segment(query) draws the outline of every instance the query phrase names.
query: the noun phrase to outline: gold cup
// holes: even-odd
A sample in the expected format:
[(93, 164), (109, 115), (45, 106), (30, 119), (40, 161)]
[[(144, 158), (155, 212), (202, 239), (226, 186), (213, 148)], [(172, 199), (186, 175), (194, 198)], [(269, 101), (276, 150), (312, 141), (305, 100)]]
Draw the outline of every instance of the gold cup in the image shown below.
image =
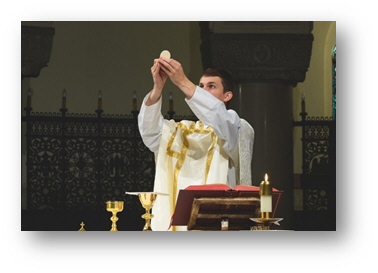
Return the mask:
[(118, 221), (117, 213), (123, 211), (124, 202), (122, 201), (107, 201), (106, 204), (107, 211), (112, 212), (112, 216), (110, 219), (112, 222), (112, 226), (110, 231), (118, 231), (117, 228), (116, 221)]
[(155, 193), (138, 193), (139, 199), (143, 207), (146, 211), (146, 213), (141, 216), (144, 220), (145, 218), (145, 225), (143, 229), (143, 231), (152, 231), (151, 224), (151, 219), (155, 216), (149, 212), (152, 208), (156, 200), (157, 196), (157, 194)]

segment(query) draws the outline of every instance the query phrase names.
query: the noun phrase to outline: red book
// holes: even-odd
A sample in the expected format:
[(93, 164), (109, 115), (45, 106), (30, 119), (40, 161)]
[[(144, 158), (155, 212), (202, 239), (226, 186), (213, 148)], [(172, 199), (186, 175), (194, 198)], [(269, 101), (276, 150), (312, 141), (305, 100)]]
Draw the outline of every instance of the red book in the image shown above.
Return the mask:
[[(259, 192), (259, 188), (260, 189), (258, 186), (238, 185), (237, 185), (232, 188), (228, 185), (224, 184), (210, 184), (206, 185), (193, 185), (189, 186), (184, 190), (212, 190), (231, 191), (255, 191)], [(280, 191), (272, 187), (272, 191), (274, 192), (278, 192)]]

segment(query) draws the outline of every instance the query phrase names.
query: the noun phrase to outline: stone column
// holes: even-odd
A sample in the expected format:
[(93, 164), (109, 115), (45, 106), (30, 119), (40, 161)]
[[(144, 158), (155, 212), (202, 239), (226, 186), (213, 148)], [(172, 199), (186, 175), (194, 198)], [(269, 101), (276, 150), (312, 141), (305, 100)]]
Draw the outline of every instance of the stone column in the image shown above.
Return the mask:
[[(53, 37), (55, 33), (55, 29), (51, 27), (43, 27), (31, 25), (22, 25), (21, 28), (21, 79), (28, 77), (38, 77), (42, 68), (47, 67), (50, 60), (51, 51), (52, 49)], [(26, 24), (27, 22), (23, 23)]]
[(237, 83), (232, 100), (229, 107), (237, 111), (241, 118), (245, 119), (251, 124), (255, 131), (254, 152), (252, 162), (252, 184), (258, 187), (266, 172), (274, 188), (284, 191), (276, 216), (284, 218), (281, 225), (285, 229), (293, 229), (293, 113), (293, 87), (304, 80), (311, 56), (313, 36), (311, 33), (312, 29), (312, 22), (201, 22), (201, 31), (202, 41), (201, 48), (203, 69), (211, 67), (230, 71)]

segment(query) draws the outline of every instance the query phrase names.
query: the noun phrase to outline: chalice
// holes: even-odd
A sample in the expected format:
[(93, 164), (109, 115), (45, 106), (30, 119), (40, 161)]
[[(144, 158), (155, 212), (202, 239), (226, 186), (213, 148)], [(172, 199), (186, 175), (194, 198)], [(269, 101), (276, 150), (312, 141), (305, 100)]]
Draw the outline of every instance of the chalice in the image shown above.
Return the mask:
[(145, 224), (143, 230), (144, 231), (152, 231), (151, 224), (151, 219), (155, 216), (149, 212), (152, 208), (156, 200), (158, 194), (150, 192), (148, 193), (138, 193), (139, 199), (143, 207), (146, 211), (146, 213), (141, 216), (144, 220), (145, 218)]
[(145, 226), (143, 227), (143, 231), (152, 231), (151, 224), (151, 219), (155, 216), (149, 212), (152, 208), (156, 200), (158, 194), (159, 195), (167, 196), (170, 195), (166, 193), (154, 192), (126, 192), (126, 194), (133, 195), (138, 195), (138, 196), (143, 208), (146, 210), (146, 213), (141, 216), (141, 218), (145, 219)]
[(118, 231), (117, 228), (116, 221), (118, 221), (117, 213), (123, 211), (124, 202), (122, 201), (107, 201), (106, 204), (107, 211), (112, 212), (112, 216), (110, 219), (112, 222), (112, 226), (110, 231)]

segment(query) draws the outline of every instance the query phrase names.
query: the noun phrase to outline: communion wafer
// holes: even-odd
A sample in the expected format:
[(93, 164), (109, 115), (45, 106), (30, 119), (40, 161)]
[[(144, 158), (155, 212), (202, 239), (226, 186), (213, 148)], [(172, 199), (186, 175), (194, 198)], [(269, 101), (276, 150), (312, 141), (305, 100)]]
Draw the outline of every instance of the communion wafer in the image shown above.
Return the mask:
[(171, 55), (169, 51), (168, 50), (164, 50), (160, 53), (160, 57), (163, 57), (169, 59), (171, 58)]

